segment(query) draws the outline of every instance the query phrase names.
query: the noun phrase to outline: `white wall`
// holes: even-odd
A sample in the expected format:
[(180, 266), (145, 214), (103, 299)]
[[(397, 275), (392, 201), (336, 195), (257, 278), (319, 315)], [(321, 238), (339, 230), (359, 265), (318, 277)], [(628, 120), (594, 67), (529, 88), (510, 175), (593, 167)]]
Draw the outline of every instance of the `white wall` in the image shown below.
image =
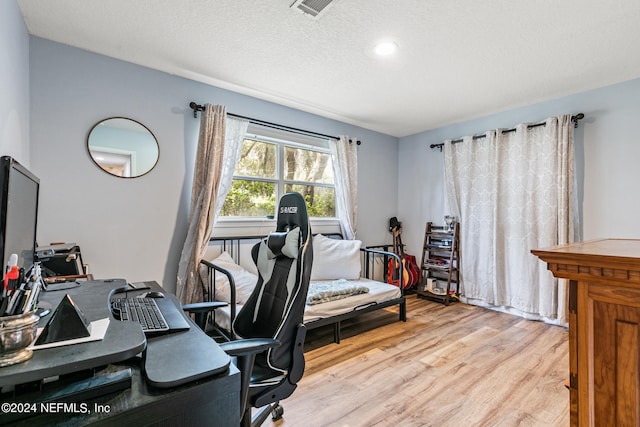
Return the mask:
[[(387, 218), (396, 215), (398, 164), (398, 139), (296, 110), (45, 40), (31, 37), (31, 123), (32, 169), (41, 179), (40, 218), (38, 236), (41, 244), (53, 241), (77, 242), (82, 248), (83, 258), (97, 277), (123, 277), (131, 281), (156, 280), (169, 290), (174, 290), (177, 265), (186, 230), (188, 202), (199, 124), (188, 105), (190, 101), (226, 105), (229, 112), (331, 135), (346, 134), (364, 141), (359, 150), (359, 237), (368, 245), (388, 241)], [(90, 159), (86, 147), (86, 134), (96, 122), (111, 116), (124, 116), (140, 121), (155, 134), (161, 147), (157, 167), (141, 178), (131, 179), (116, 178), (98, 169)]]
[(538, 122), (552, 115), (585, 113), (585, 117), (575, 131), (576, 161), (580, 209), (584, 239), (616, 237), (640, 238), (640, 143), (637, 120), (640, 115), (640, 79), (581, 93), (433, 130), (401, 139), (399, 149), (399, 215), (404, 218), (404, 242), (408, 244), (408, 250), (418, 255), (422, 240), (426, 220), (442, 223), (445, 216), (442, 153), (429, 148), (429, 144), (440, 143), (446, 139), (481, 133), (494, 128), (509, 128), (521, 122)]
[(0, 128), (0, 155), (10, 155), (28, 168), (30, 164), (29, 147), (29, 36), (17, 3), (12, 1), (0, 1)]

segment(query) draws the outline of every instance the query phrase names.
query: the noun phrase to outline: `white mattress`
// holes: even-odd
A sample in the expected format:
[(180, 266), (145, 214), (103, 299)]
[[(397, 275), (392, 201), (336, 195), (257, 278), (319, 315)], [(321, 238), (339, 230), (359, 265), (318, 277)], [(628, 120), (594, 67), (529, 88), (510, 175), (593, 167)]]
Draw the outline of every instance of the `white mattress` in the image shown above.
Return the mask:
[[(337, 300), (315, 305), (306, 305), (305, 309), (304, 318), (305, 323), (322, 318), (330, 317), (352, 311), (357, 307), (364, 306), (373, 302), (378, 303), (401, 297), (401, 292), (398, 287), (384, 283), (363, 278), (351, 281), (360, 285), (365, 286), (370, 289), (368, 293), (360, 294)], [(215, 321), (219, 327), (230, 330), (230, 307), (224, 307), (215, 310)], [(236, 313), (241, 309), (242, 305), (237, 305)]]
[(369, 289), (369, 293), (354, 295), (347, 298), (337, 300), (315, 305), (306, 305), (305, 309), (304, 318), (305, 323), (321, 318), (326, 318), (352, 311), (356, 308), (373, 302), (378, 303), (401, 297), (401, 292), (398, 287), (384, 283), (363, 278), (359, 278), (361, 279), (349, 281), (365, 287)]

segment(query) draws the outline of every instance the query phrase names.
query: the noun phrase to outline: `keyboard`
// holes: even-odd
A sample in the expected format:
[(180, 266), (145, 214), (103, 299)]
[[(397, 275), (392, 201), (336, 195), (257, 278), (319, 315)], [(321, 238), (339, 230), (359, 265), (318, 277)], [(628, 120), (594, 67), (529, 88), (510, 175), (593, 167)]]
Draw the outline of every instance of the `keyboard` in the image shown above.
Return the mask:
[(162, 312), (157, 305), (155, 298), (141, 298), (131, 297), (129, 298), (121, 298), (113, 299), (111, 305), (115, 317), (122, 321), (131, 321), (139, 323), (145, 333), (168, 332), (170, 328)]

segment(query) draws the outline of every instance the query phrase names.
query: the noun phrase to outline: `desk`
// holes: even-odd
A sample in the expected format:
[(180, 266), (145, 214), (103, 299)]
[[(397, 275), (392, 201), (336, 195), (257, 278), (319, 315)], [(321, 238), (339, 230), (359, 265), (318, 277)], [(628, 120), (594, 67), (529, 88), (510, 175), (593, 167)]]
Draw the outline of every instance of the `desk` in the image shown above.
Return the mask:
[[(38, 385), (43, 378), (77, 372), (115, 371), (130, 368), (132, 373), (132, 384), (130, 388), (84, 401), (91, 412), (76, 414), (73, 407), (68, 407), (57, 414), (39, 414), (17, 422), (32, 426), (63, 425), (67, 426), (94, 425), (112, 425), (121, 421), (125, 425), (214, 425), (219, 426), (238, 425), (239, 407), (240, 373), (217, 345), (192, 322), (190, 330), (145, 339), (139, 325), (131, 322), (122, 322), (111, 319), (105, 338), (101, 341), (36, 351), (29, 361), (0, 369), (0, 386), (29, 383)], [(49, 302), (54, 306), (68, 293), (90, 321), (111, 316), (107, 304), (107, 296), (112, 289), (127, 285), (123, 280), (84, 282), (75, 288), (43, 294), (41, 300)], [(153, 363), (165, 363), (167, 372), (190, 375), (186, 383), (174, 387), (162, 388), (151, 386), (144, 378), (144, 366), (151, 358)], [(1, 396), (4, 401), (27, 403), (37, 400), (42, 393), (36, 391), (13, 395), (7, 392)], [(212, 362), (203, 349), (212, 350), (219, 357)], [(206, 375), (193, 375), (203, 363)], [(163, 290), (154, 282), (145, 282), (155, 290)], [(7, 417), (0, 413), (0, 424), (6, 425)], [(165, 294), (178, 306), (178, 301), (171, 294)], [(42, 327), (48, 319), (47, 315), (40, 321)]]
[(640, 424), (640, 340), (640, 240), (614, 239), (604, 239), (566, 245), (544, 249), (532, 250), (533, 254), (548, 263), (548, 267), (555, 277), (569, 279), (569, 340), (570, 362), (570, 406), (572, 426), (636, 426)]

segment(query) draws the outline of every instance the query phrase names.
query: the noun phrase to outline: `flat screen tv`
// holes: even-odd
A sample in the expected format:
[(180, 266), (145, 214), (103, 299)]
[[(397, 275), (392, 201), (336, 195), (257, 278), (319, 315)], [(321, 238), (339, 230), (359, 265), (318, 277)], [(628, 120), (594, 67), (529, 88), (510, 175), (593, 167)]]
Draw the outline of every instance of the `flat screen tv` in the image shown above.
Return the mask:
[(2, 262), (2, 271), (3, 277), (11, 254), (16, 254), (18, 258), (18, 267), (23, 267), (27, 273), (34, 263), (36, 239), (39, 187), (39, 179), (22, 165), (9, 156), (1, 156), (0, 161), (0, 255)]

